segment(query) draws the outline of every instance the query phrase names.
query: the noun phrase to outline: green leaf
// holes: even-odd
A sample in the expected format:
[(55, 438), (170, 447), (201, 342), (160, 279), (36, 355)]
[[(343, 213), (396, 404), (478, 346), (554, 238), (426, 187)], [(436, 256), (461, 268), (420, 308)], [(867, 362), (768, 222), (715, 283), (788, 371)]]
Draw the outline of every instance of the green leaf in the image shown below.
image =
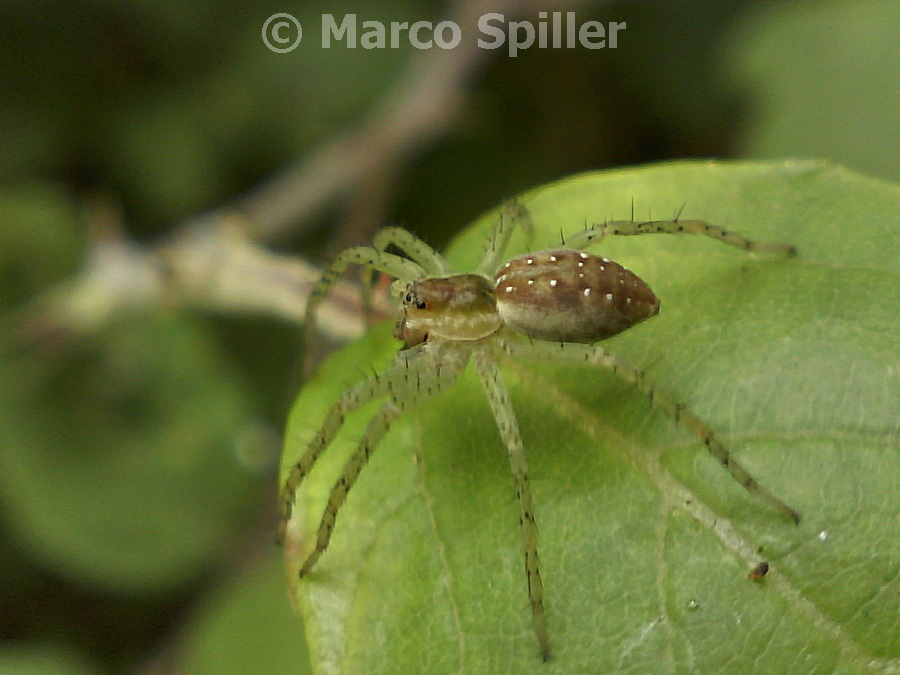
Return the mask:
[[(246, 520), (246, 507), (258, 482), (231, 447), (248, 405), (233, 369), (217, 351), (204, 323), (164, 311), (124, 315), (100, 331), (89, 335), (57, 330), (53, 320), (36, 311), (4, 318), (0, 332), (0, 495), (2, 526), (11, 546), (0, 567), (11, 563), (36, 565), (87, 588), (145, 597), (190, 583), (216, 560)], [(18, 307), (44, 289), (74, 273), (83, 234), (74, 203), (66, 193), (50, 186), (35, 184), (3, 189), (0, 201), (0, 309)]]
[(124, 318), (88, 340), (76, 335), (63, 340), (57, 350), (0, 360), (0, 493), (4, 506), (3, 519), (17, 548), (63, 577), (110, 592), (145, 597), (189, 583), (216, 559), (241, 526), (255, 479), (234, 453), (228, 453), (246, 406), (235, 377), (223, 364), (201, 323), (150, 314)]
[[(339, 516), (332, 544), (308, 578), (292, 582), (292, 592), (305, 617), (311, 659), (316, 672), (540, 673), (645, 672), (883, 672), (897, 667), (898, 545), (898, 369), (898, 187), (814, 162), (726, 164), (689, 162), (575, 176), (522, 196), (537, 224), (532, 249), (558, 245), (560, 235), (606, 218), (684, 216), (727, 226), (752, 238), (796, 244), (799, 257), (773, 260), (696, 236), (645, 236), (604, 241), (598, 249), (641, 275), (662, 299), (661, 315), (606, 342), (610, 350), (635, 364), (707, 421), (758, 480), (804, 514), (796, 527), (733, 482), (699, 442), (649, 405), (634, 389), (606, 371), (515, 362), (503, 365), (528, 452), (538, 522), (548, 627), (555, 658), (543, 666), (531, 627), (512, 478), (503, 446), (471, 367), (453, 388), (401, 419), (375, 452)], [(302, 392), (290, 417), (282, 474), (295, 462), (340, 391), (388, 362), (398, 346), (383, 325), (327, 362)], [(298, 498), (299, 546), (309, 547), (328, 492), (373, 411), (372, 406), (349, 417), (344, 432), (322, 459)], [(492, 212), (463, 234), (449, 252), (458, 270), (474, 270), (497, 212)], [(747, 576), (759, 560), (768, 560), (772, 571), (758, 583)], [(297, 543), (287, 546), (289, 565), (298, 565)], [(519, 235), (509, 255), (528, 250)]]
[(736, 82), (750, 104), (735, 151), (746, 157), (823, 157), (878, 176), (900, 179), (900, 138), (896, 123), (900, 110), (900, 96), (884, 94), (900, 89), (900, 41), (893, 39), (900, 21), (900, 4), (891, 0), (857, 0), (852, 2), (782, 3), (755, 3), (722, 44), (721, 59), (709, 59), (725, 67), (723, 79), (733, 88)]
[(266, 550), (266, 555), (249, 570), (244, 569), (234, 578), (230, 578), (202, 600), (184, 631), (179, 653), (179, 672), (195, 675), (282, 675), (286, 673), (303, 674), (310, 672), (304, 641), (295, 639), (298, 626), (302, 626), (285, 601), (283, 565), (273, 546)]
[(89, 675), (102, 672), (82, 655), (73, 650), (51, 644), (39, 643), (5, 645), (0, 651), (0, 673), (14, 673), (18, 675)]

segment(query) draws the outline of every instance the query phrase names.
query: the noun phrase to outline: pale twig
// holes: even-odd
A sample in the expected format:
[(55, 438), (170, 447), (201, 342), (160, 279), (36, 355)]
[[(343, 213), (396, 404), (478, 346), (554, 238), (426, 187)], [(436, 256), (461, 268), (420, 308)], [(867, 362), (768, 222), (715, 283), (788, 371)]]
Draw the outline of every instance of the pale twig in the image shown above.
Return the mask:
[[(236, 208), (246, 216), (253, 237), (268, 240), (275, 239), (309, 221), (336, 200), (354, 192), (374, 176), (393, 176), (416, 153), (448, 132), (464, 107), (470, 85), (479, 64), (496, 52), (478, 47), (475, 39), (467, 39), (451, 50), (433, 49), (421, 51), (414, 55), (407, 70), (358, 126), (329, 141), (237, 204)], [(517, 12), (530, 3), (522, 0), (496, 0), (480, 3), (461, 1), (452, 6), (450, 18), (471, 32), (477, 24), (478, 17), (489, 12)]]
[[(398, 169), (424, 147), (449, 132), (464, 106), (479, 63), (499, 51), (480, 49), (472, 38), (453, 49), (423, 50), (413, 55), (408, 68), (359, 126), (337, 136), (281, 174), (233, 204), (197, 217), (178, 227), (163, 246), (142, 246), (126, 240), (115, 227), (100, 228), (107, 234), (93, 239), (81, 274), (47, 292), (15, 317), (8, 317), (21, 324), (39, 324), (51, 332), (57, 329), (92, 330), (129, 308), (159, 305), (183, 305), (228, 313), (247, 312), (275, 316), (294, 322), (302, 321), (309, 289), (321, 272), (318, 267), (298, 259), (275, 254), (257, 243), (302, 230), (325, 208), (340, 201), (348, 212), (365, 212), (354, 201), (356, 195), (372, 195), (373, 181), (385, 181), (374, 193), (390, 194)], [(356, 336), (364, 330), (358, 295), (353, 284), (340, 284), (322, 310), (319, 326), (325, 334), (340, 340)], [(460, 25), (472, 28), (486, 12), (498, 12), (513, 18), (537, 7), (533, 0), (495, 0), (479, 3), (460, 0), (450, 5), (449, 17)], [(561, 3), (547, 0), (552, 9)]]

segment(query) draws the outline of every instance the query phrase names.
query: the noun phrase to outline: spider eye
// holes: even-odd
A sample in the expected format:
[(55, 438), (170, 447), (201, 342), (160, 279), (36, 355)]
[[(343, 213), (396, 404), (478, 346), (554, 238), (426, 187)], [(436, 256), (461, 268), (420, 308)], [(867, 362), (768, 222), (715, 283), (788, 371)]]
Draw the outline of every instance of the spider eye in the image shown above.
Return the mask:
[(427, 308), (427, 302), (417, 296), (412, 292), (407, 292), (405, 299), (405, 305), (414, 305), (416, 309), (423, 310)]

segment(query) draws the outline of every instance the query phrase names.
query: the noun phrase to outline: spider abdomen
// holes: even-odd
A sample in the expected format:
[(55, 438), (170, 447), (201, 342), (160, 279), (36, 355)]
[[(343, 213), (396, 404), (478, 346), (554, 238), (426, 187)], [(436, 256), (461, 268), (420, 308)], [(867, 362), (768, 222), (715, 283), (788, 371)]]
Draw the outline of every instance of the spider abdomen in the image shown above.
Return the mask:
[(495, 276), (498, 312), (506, 325), (519, 332), (538, 339), (562, 342), (592, 343), (613, 336), (658, 313), (659, 301), (647, 284), (635, 274), (613, 261), (577, 250), (560, 249), (531, 253), (513, 259), (502, 266)]

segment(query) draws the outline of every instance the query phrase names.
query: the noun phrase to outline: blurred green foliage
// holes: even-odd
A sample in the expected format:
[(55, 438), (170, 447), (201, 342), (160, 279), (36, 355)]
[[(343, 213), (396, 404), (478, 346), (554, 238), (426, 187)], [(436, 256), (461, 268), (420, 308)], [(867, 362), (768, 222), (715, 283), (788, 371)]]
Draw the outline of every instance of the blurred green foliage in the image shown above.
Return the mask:
[(744, 132), (736, 141), (736, 152), (741, 156), (776, 158), (787, 156), (828, 158), (864, 172), (900, 180), (900, 135), (897, 121), (900, 115), (900, 68), (889, 65), (900, 63), (900, 42), (896, 38), (900, 23), (900, 5), (890, 0), (866, 0), (855, 2), (831, 0), (817, 3), (789, 3), (767, 7), (748, 15), (723, 43), (725, 70), (753, 94)]
[[(0, 7), (0, 131), (0, 405), (0, 672), (121, 672), (154, 666), (186, 672), (216, 672), (218, 663), (257, 663), (254, 672), (300, 672), (296, 629), (283, 626), (275, 588), (284, 583), (271, 541), (277, 437), (296, 387), (296, 329), (265, 319), (201, 316), (160, 308), (149, 314), (133, 313), (93, 335), (50, 335), (39, 321), (23, 327), (14, 321), (28, 302), (79, 270), (87, 245), (82, 206), (98, 194), (122, 203), (128, 236), (148, 241), (164, 236), (185, 218), (235, 199), (356, 120), (380, 98), (416, 50), (318, 49), (311, 29), (300, 50), (276, 55), (262, 45), (260, 27), (273, 12), (289, 11), (312, 27), (323, 12), (390, 21), (442, 18), (443, 4), (405, 0), (313, 2), (76, 2), (7, 3)], [(809, 3), (720, 0), (705, 2), (636, 0), (579, 6), (579, 20), (627, 21), (617, 50), (530, 50), (511, 60), (499, 49), (480, 75), (458, 131), (421, 153), (398, 178), (390, 216), (442, 247), (464, 223), (508, 195), (575, 171), (682, 156), (819, 157), (887, 177), (897, 178), (896, 96), (898, 4), (889, 0)], [(337, 210), (323, 216), (321, 229), (285, 243), (291, 252), (315, 258)], [(295, 648), (271, 652), (276, 637)]]

